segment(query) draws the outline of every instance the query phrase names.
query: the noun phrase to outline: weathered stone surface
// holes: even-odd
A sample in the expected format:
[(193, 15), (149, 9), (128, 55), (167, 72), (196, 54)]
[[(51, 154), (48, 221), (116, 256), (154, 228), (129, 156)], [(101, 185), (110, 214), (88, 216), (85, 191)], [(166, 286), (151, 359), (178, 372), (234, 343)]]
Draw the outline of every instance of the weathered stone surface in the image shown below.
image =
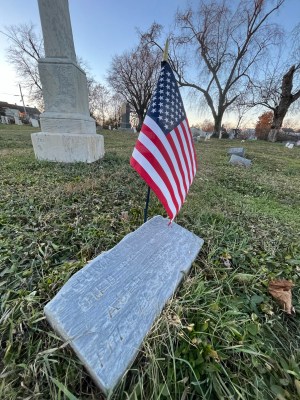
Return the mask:
[(76, 62), (76, 57), (73, 38), (69, 9), (67, 0), (51, 0), (51, 4), (49, 7), (49, 0), (38, 0), (39, 11), (41, 18), (45, 52), (47, 57), (56, 58), (65, 57), (71, 59)]
[(37, 119), (31, 118), (30, 120), (32, 127), (39, 127), (39, 121)]
[(200, 135), (202, 132), (200, 129), (194, 127), (190, 128), (190, 129), (193, 137), (197, 137), (200, 136)]
[[(77, 64), (69, 12), (68, 0), (38, 0), (45, 50), (45, 58), (39, 59), (38, 64), (45, 106), (45, 111), (40, 115), (41, 133), (32, 135), (34, 151), (37, 159), (64, 162), (93, 162), (104, 156), (104, 141), (96, 133), (96, 125), (94, 119), (90, 117), (88, 101), (88, 92), (86, 74)], [(78, 135), (82, 135), (81, 139)]]
[(231, 155), (236, 155), (242, 157), (244, 157), (245, 153), (245, 152), (244, 148), (232, 148), (228, 149), (228, 154)]
[(294, 143), (291, 143), (289, 142), (284, 146), (290, 149), (292, 149), (294, 147)]
[(75, 162), (80, 162), (91, 163), (104, 156), (104, 140), (102, 135), (92, 134), (58, 134), (42, 132), (31, 134), (31, 137), (35, 154), (35, 155), (38, 160), (62, 162), (72, 163)]
[(193, 127), (192, 126), (191, 131), (193, 138), (205, 138), (207, 134), (208, 133), (203, 131), (203, 130)]
[(122, 111), (120, 129), (123, 130), (131, 130), (130, 117), (130, 107), (129, 103), (124, 103), (122, 107)]
[(69, 280), (52, 300), (45, 306), (45, 315), (55, 331), (68, 341), (97, 384), (106, 394), (113, 389), (133, 361), (144, 338), (151, 328), (153, 322), (160, 313), (167, 300), (171, 297), (183, 276), (190, 268), (202, 246), (203, 240), (175, 223), (169, 224), (167, 219), (157, 216), (148, 221), (135, 231), (127, 236), (117, 245), (109, 251), (101, 254), (73, 276)]
[[(45, 105), (45, 112), (40, 115), (42, 131), (47, 132), (60, 133), (66, 133), (71, 131), (65, 130), (68, 125), (65, 123), (61, 126), (56, 119), (69, 121), (73, 128), (72, 133), (96, 133), (95, 121), (90, 117), (88, 101), (88, 93), (86, 76), (83, 70), (75, 63), (69, 59), (57, 59), (47, 58), (39, 60), (39, 69), (41, 81), (43, 89), (43, 94)], [(77, 129), (75, 124), (71, 122), (82, 121)], [(55, 121), (51, 124), (51, 120)], [(74, 124), (76, 129), (74, 132)]]
[(20, 117), (15, 116), (14, 118), (16, 126), (17, 125), (22, 125), (22, 121), (18, 118)]
[(239, 165), (247, 167), (250, 167), (252, 163), (252, 161), (248, 159), (238, 156), (234, 154), (232, 154), (230, 160), (228, 161), (232, 164)]

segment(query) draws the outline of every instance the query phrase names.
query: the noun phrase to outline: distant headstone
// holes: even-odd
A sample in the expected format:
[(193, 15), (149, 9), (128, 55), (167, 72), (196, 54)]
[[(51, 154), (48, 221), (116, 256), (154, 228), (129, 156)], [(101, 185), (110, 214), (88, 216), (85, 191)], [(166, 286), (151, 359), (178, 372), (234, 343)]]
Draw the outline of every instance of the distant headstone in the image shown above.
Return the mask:
[(6, 118), (5, 120), (6, 117), (5, 116), (1, 116), (1, 122), (2, 124), (6, 124)]
[(300, 141), (299, 139), (296, 143), (296, 146), (300, 146)]
[(45, 307), (45, 315), (55, 331), (70, 344), (98, 386), (107, 394), (112, 390), (134, 360), (145, 336), (167, 301), (173, 294), (184, 275), (188, 272), (203, 244), (203, 240), (175, 223), (169, 224), (169, 220), (156, 216), (128, 235), (112, 249), (101, 254), (73, 276), (69, 280), (49, 303)]
[(197, 128), (194, 127), (190, 128), (190, 129), (193, 137), (197, 137), (200, 136), (201, 132), (201, 130)]
[(245, 153), (245, 152), (244, 148), (229, 148), (228, 151), (229, 156), (230, 155), (234, 155), (232, 154), (242, 157), (244, 157)]
[(22, 122), (18, 116), (14, 116), (15, 124), (18, 125), (22, 125)]
[(193, 127), (190, 129), (192, 134), (193, 140), (194, 142), (198, 142), (202, 139), (200, 138), (205, 138), (206, 136), (206, 132), (205, 132), (198, 128)]
[(252, 163), (252, 161), (243, 157), (237, 156), (239, 155), (232, 154), (230, 159), (229, 161), (231, 164), (244, 166), (246, 167), (250, 167)]
[(237, 128), (234, 128), (230, 130), (229, 133), (229, 139), (233, 139), (239, 137), (237, 136), (241, 133), (241, 129)]
[(191, 131), (193, 138), (199, 139), (201, 138), (205, 138), (207, 134), (207, 132), (205, 132), (201, 129), (193, 127), (192, 126)]
[(130, 107), (129, 103), (124, 103), (122, 107), (122, 111), (121, 120), (120, 129), (127, 130), (127, 129), (131, 129), (130, 118)]
[(194, 135), (197, 136), (200, 134), (200, 129), (193, 127), (190, 128), (192, 135), (193, 137)]
[(292, 149), (294, 147), (294, 143), (288, 143), (290, 142), (286, 143), (285, 147), (290, 148), (288, 149)]
[(213, 132), (205, 132), (205, 141), (210, 140), (211, 136), (213, 135)]
[(39, 127), (39, 123), (38, 120), (37, 120), (33, 118), (30, 119), (30, 120), (32, 127)]

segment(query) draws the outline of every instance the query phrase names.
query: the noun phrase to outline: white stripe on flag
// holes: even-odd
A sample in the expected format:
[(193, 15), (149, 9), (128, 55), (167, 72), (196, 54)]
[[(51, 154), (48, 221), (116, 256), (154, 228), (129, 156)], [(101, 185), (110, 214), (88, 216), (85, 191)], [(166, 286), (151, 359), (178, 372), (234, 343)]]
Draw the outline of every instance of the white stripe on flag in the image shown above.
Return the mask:
[(185, 198), (187, 193), (185, 190), (183, 183), (183, 178), (182, 176), (173, 151), (170, 144), (167, 139), (166, 136), (156, 122), (152, 120), (153, 119), (148, 116), (146, 116), (144, 122), (160, 140), (168, 153), (177, 175), (183, 199), (184, 198)]
[(161, 191), (166, 199), (169, 206), (174, 216), (175, 214), (176, 216), (176, 208), (172, 200), (170, 193), (163, 180), (150, 163), (135, 147), (132, 156), (141, 166), (148, 174), (151, 178), (154, 181)]
[(157, 147), (145, 134), (141, 132), (138, 139), (149, 151), (156, 159), (166, 174), (169, 180), (174, 192), (175, 197), (177, 201), (178, 206), (178, 210), (179, 210), (182, 204), (178, 191), (177, 186), (172, 173), (165, 159), (160, 151)]

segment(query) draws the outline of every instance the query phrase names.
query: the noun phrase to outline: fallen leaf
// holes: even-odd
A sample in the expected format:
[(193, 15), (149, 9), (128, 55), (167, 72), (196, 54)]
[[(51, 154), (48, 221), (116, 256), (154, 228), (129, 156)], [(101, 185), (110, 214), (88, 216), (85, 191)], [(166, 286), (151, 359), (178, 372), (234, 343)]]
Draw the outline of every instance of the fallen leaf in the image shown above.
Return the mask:
[(292, 314), (293, 311), (294, 313), (294, 309), (292, 305), (292, 294), (291, 289), (294, 285), (293, 282), (286, 280), (278, 280), (274, 281), (270, 281), (268, 290), (271, 295), (280, 305), (284, 311), (288, 314)]

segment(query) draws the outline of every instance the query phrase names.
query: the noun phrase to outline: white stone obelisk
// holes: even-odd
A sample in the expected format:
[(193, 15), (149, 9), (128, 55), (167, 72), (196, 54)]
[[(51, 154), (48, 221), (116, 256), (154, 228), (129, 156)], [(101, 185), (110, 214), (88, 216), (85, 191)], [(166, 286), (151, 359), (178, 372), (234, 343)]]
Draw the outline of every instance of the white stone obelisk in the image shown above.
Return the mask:
[(63, 162), (84, 162), (91, 163), (103, 157), (104, 153), (104, 141), (103, 136), (97, 134), (95, 122), (90, 116), (88, 104), (88, 93), (86, 76), (83, 70), (77, 65), (70, 18), (68, 0), (38, 0), (39, 9), (45, 48), (45, 58), (39, 59), (39, 70), (45, 106), (45, 112), (41, 114), (40, 119), (42, 132), (31, 134), (36, 159)]

